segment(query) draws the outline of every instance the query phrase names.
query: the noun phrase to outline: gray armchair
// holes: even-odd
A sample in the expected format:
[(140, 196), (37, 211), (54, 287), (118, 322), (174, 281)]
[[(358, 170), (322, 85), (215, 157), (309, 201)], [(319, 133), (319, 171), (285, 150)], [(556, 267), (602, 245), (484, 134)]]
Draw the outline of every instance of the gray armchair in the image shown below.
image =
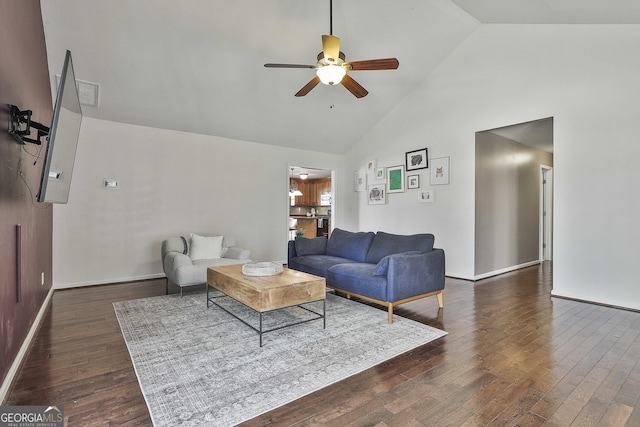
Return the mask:
[(191, 237), (172, 237), (162, 241), (161, 252), (163, 267), (166, 277), (166, 293), (168, 293), (170, 282), (180, 287), (180, 292), (182, 297), (184, 287), (204, 284), (206, 290), (207, 282), (207, 267), (245, 263), (251, 262), (249, 250), (235, 246), (235, 238), (228, 236), (222, 236), (215, 234), (207, 234), (215, 237), (205, 237), (191, 234)]

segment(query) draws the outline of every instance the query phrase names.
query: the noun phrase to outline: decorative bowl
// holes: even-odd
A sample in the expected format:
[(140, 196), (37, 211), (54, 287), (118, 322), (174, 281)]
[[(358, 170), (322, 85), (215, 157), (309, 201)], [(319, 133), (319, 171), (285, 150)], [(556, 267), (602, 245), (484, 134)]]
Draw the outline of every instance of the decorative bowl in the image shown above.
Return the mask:
[(253, 263), (248, 263), (243, 265), (242, 269), (242, 273), (247, 276), (271, 276), (281, 274), (283, 270), (283, 265), (278, 263), (272, 262), (257, 262)]

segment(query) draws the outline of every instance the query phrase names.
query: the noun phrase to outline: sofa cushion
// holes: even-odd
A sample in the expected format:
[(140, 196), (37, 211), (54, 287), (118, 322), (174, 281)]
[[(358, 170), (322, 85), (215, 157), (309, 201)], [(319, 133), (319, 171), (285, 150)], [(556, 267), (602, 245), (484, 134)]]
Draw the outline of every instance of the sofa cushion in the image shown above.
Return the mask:
[(327, 238), (323, 236), (314, 238), (305, 238), (299, 236), (295, 238), (295, 248), (297, 256), (316, 255), (325, 255), (326, 251), (327, 242)]
[(191, 244), (189, 250), (189, 256), (193, 261), (205, 259), (217, 259), (222, 257), (222, 250), (223, 236), (217, 236), (207, 237), (191, 234)]
[(332, 232), (327, 244), (326, 254), (332, 256), (344, 258), (360, 262), (365, 262), (368, 251), (375, 234), (372, 232), (350, 232), (336, 228)]
[(404, 255), (419, 254), (424, 252), (418, 251), (408, 251), (400, 254), (394, 254), (388, 255), (381, 259), (376, 266), (372, 274), (375, 276), (386, 276), (388, 271), (390, 257), (394, 255)]
[(360, 263), (337, 264), (329, 268), (326, 279), (327, 285), (342, 290), (358, 294), (383, 301), (387, 301), (387, 280), (386, 276), (375, 276), (372, 274), (376, 267), (374, 264)]
[(326, 255), (311, 255), (309, 256), (298, 256), (293, 258), (288, 261), (288, 268), (304, 272), (318, 276), (325, 277), (325, 279), (329, 268), (337, 264), (348, 263), (354, 263), (355, 261), (343, 258)]
[(387, 233), (379, 231), (373, 239), (364, 262), (375, 264), (379, 263), (384, 257), (392, 254), (412, 251), (429, 252), (433, 249), (434, 241), (434, 236), (430, 234), (400, 235)]

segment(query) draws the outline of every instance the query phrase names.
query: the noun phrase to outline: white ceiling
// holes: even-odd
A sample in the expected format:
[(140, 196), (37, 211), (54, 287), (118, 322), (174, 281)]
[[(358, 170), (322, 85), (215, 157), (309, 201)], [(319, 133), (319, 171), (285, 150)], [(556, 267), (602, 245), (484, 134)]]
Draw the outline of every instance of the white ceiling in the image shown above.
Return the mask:
[(553, 118), (542, 119), (513, 125), (490, 130), (486, 131), (514, 141), (537, 148), (553, 154)]
[(517, 24), (640, 24), (640, 3), (636, 0), (480, 0), (451, 0), (482, 23)]
[(333, 153), (343, 153), (362, 137), (423, 80), (454, 49), (482, 23), (640, 23), (640, 2), (633, 0), (403, 0), (335, 0), (333, 6), (333, 34), (341, 38), (341, 49), (350, 60), (396, 57), (400, 63), (399, 69), (392, 71), (357, 71), (349, 74), (370, 92), (365, 98), (357, 99), (344, 88), (319, 85), (305, 97), (297, 98), (293, 95), (313, 77), (313, 70), (263, 68), (266, 62), (314, 64), (321, 47), (321, 35), (329, 33), (329, 0), (108, 0), (41, 0), (50, 74), (60, 74), (66, 48), (72, 51), (76, 78), (100, 84), (100, 106), (83, 108), (84, 116), (126, 123)]
[(317, 179), (331, 177), (331, 170), (326, 170), (311, 168), (292, 166), (290, 176), (294, 178), (301, 178), (300, 175), (302, 174), (306, 174), (309, 176), (304, 179)]

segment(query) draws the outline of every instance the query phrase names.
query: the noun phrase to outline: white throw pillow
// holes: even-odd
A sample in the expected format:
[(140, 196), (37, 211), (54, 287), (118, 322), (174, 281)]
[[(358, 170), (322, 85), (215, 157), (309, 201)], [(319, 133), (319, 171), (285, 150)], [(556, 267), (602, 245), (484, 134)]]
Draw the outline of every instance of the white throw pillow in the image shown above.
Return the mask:
[(222, 248), (223, 236), (219, 236), (207, 237), (191, 234), (191, 244), (189, 252), (189, 255), (192, 261), (204, 259), (212, 259), (221, 258), (222, 254)]

